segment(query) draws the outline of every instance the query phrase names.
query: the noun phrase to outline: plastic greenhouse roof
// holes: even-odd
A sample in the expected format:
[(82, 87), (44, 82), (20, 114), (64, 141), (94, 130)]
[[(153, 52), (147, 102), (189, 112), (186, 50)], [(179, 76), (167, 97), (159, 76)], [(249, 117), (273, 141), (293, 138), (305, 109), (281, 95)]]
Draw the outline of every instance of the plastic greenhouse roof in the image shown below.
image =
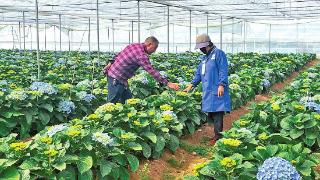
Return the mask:
[[(223, 22), (230, 22), (233, 18), (237, 21), (247, 20), (248, 21), (255, 21), (268, 20), (272, 23), (276, 23), (283, 20), (311, 20), (320, 18), (320, 0), (140, 0), (140, 17), (141, 25), (150, 28), (167, 25), (167, 17), (169, 8), (169, 22), (177, 25), (190, 26), (190, 11), (191, 13), (192, 27), (205, 27), (207, 23), (207, 16), (210, 25), (219, 24), (221, 15), (223, 18)], [(38, 0), (39, 6), (39, 24), (46, 24), (59, 26), (59, 14), (61, 18), (62, 27), (72, 29), (83, 30), (87, 29), (89, 18), (92, 24), (90, 29), (95, 30), (97, 11), (97, 0)], [(138, 20), (138, 0), (98, 0), (99, 8), (99, 20), (100, 26), (111, 25), (112, 18), (116, 24), (116, 28), (123, 29), (131, 29), (132, 22), (136, 24)], [(35, 6), (35, 0), (1, 0), (0, 9), (0, 20), (1, 24), (16, 24), (23, 21), (23, 13), (24, 11), (26, 25), (35, 25), (36, 21)]]

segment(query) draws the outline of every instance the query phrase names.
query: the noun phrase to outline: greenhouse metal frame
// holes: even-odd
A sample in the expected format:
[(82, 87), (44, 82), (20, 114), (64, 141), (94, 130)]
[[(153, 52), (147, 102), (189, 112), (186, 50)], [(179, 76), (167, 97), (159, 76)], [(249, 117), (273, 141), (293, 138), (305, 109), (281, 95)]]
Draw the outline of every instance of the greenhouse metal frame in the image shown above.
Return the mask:
[[(209, 34), (210, 27), (219, 27), (219, 47), (223, 48), (223, 27), (231, 24), (231, 52), (234, 53), (234, 43), (235, 25), (241, 22), (241, 31), (243, 31), (243, 47), (242, 51), (246, 52), (247, 36), (247, 23), (261, 23), (268, 26), (268, 52), (271, 53), (271, 46), (272, 26), (289, 23), (296, 25), (296, 44), (299, 44), (299, 24), (318, 21), (320, 13), (320, 2), (316, 0), (228, 0), (224, 1), (196, 0), (128, 0), (123, 1), (107, 0), (87, 0), (83, 1), (77, 0), (62, 1), (56, 0), (20, 0), (12, 1), (4, 0), (0, 8), (2, 16), (2, 22), (6, 25), (14, 25), (18, 23), (18, 34), (19, 49), (22, 50), (22, 36), (23, 38), (23, 50), (26, 50), (26, 26), (29, 26), (32, 35), (31, 27), (36, 24), (37, 59), (39, 60), (40, 41), (39, 34), (40, 24), (44, 25), (45, 36), (44, 39), (44, 49), (47, 50), (47, 34), (46, 30), (48, 26), (54, 26), (54, 33), (55, 51), (56, 49), (56, 42), (55, 33), (57, 26), (59, 29), (59, 50), (62, 51), (62, 31), (66, 31), (68, 39), (68, 50), (71, 51), (71, 35), (73, 31), (80, 31), (87, 32), (88, 36), (88, 47), (89, 53), (92, 49), (92, 31), (96, 30), (96, 35), (97, 51), (100, 52), (100, 39), (101, 21), (104, 28), (111, 20), (112, 40), (112, 52), (115, 52), (115, 29), (120, 29), (128, 32), (129, 36), (129, 43), (134, 42), (134, 32), (137, 31), (137, 42), (141, 42), (141, 25), (149, 25), (149, 30), (159, 27), (166, 27), (166, 51), (170, 53), (170, 40), (171, 34), (170, 25), (179, 25), (189, 28), (188, 37), (188, 50), (193, 51), (192, 45), (193, 41), (192, 28), (200, 28), (205, 29), (205, 33)], [(13, 49), (15, 40), (12, 26)], [(136, 22), (137, 29), (133, 29)], [(108, 39), (109, 37), (109, 27), (108, 29)], [(22, 24), (22, 34), (21, 31), (21, 22)], [(31, 48), (32, 46), (32, 37), (31, 39)]]

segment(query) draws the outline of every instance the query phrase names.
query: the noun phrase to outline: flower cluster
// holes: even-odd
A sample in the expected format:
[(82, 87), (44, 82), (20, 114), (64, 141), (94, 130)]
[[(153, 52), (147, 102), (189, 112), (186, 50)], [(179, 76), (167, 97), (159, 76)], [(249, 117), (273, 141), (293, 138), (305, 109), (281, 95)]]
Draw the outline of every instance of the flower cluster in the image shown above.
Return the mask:
[(320, 113), (320, 104), (318, 104), (314, 101), (317, 97), (315, 96), (313, 97), (303, 97), (300, 99), (300, 103), (304, 105), (307, 109), (313, 110), (319, 113)]
[(54, 149), (50, 149), (45, 151), (44, 150), (44, 154), (49, 157), (53, 157), (57, 155), (58, 153), (58, 151)]
[(57, 62), (52, 66), (54, 67), (58, 67), (66, 64), (66, 60), (62, 59), (59, 59), (58, 62)]
[(277, 103), (273, 103), (271, 106), (271, 108), (275, 111), (279, 111), (281, 109), (279, 104)]
[(103, 114), (105, 113), (114, 111), (116, 107), (115, 104), (111, 103), (106, 103), (108, 104), (105, 104), (101, 106), (98, 108), (96, 108), (98, 109), (94, 112), (98, 114)]
[(89, 120), (90, 120), (94, 121), (99, 119), (99, 116), (96, 114), (91, 114), (86, 118)]
[(58, 87), (59, 89), (64, 91), (68, 90), (73, 86), (71, 84), (67, 83), (63, 84), (58, 85)]
[(132, 140), (137, 138), (137, 136), (133, 133), (129, 132), (127, 133), (122, 133), (121, 135), (121, 139), (126, 140)]
[(170, 121), (177, 118), (176, 114), (172, 111), (168, 110), (169, 111), (165, 111), (161, 114), (162, 120), (166, 121)]
[(86, 80), (81, 81), (75, 86), (81, 89), (86, 89), (91, 87), (91, 85), (90, 80), (86, 79)]
[(239, 123), (240, 126), (245, 126), (249, 124), (250, 122), (251, 121), (244, 120), (240, 120)]
[(112, 138), (106, 133), (96, 132), (97, 133), (93, 133), (92, 138), (92, 140), (100, 143), (104, 145), (105, 146), (113, 146), (114, 142)]
[(80, 99), (85, 101), (89, 103), (94, 99), (96, 99), (96, 97), (92, 94), (88, 94), (87, 92), (83, 91), (80, 92), (76, 94)]
[(20, 101), (24, 100), (28, 97), (25, 91), (15, 90), (13, 91), (6, 97), (10, 100), (20, 100)]
[(8, 85), (8, 82), (5, 80), (1, 80), (0, 83), (0, 87), (3, 87)]
[(10, 144), (10, 148), (14, 149), (16, 151), (20, 151), (25, 149), (26, 147), (27, 149), (27, 143), (23, 142), (15, 142), (17, 143), (12, 143)]
[(299, 180), (301, 179), (300, 175), (295, 168), (295, 167), (290, 164), (290, 162), (286, 161), (286, 160), (279, 157), (275, 157), (271, 158), (266, 159), (263, 164), (261, 167), (260, 166), (257, 174), (257, 179), (260, 180), (275, 180), (282, 179)]
[(316, 77), (317, 75), (317, 73), (308, 73), (308, 77), (312, 79)]
[(39, 140), (42, 142), (46, 144), (51, 144), (53, 140), (51, 137), (43, 137)]
[(231, 74), (229, 77), (229, 81), (234, 81), (232, 80), (239, 81), (240, 81), (240, 77), (236, 74)]
[(39, 91), (43, 93), (43, 94), (47, 94), (51, 95), (52, 94), (56, 94), (57, 92), (57, 90), (51, 85), (47, 83), (43, 82), (33, 82), (30, 87), (31, 90), (35, 91)]
[(227, 157), (223, 158), (221, 161), (220, 159), (220, 164), (224, 167), (228, 168), (232, 168), (233, 167), (237, 165), (235, 164), (237, 164), (235, 160), (229, 157)]
[(47, 134), (50, 138), (51, 137), (53, 136), (58, 132), (65, 130), (65, 129), (69, 127), (65, 124), (59, 124), (61, 125), (56, 125), (49, 128)]
[(233, 147), (237, 147), (242, 144), (242, 141), (235, 139), (227, 138), (229, 139), (222, 139), (222, 143), (225, 145), (232, 146)]
[(259, 133), (258, 138), (261, 140), (266, 140), (270, 137), (264, 132), (260, 134)]
[(42, 92), (38, 91), (28, 91), (28, 94), (32, 94), (31, 95), (36, 97), (40, 97), (44, 94)]
[(135, 79), (143, 84), (148, 84), (149, 82), (148, 78), (146, 76), (148, 75), (146, 73), (142, 73), (138, 75)]
[(173, 107), (167, 104), (163, 104), (165, 105), (161, 105), (160, 108), (162, 111), (169, 111), (173, 110)]
[(239, 90), (240, 88), (241, 87), (237, 84), (233, 83), (229, 85), (229, 88), (233, 90)]
[(59, 102), (58, 109), (59, 112), (63, 112), (64, 113), (69, 114), (73, 111), (74, 111), (76, 107), (74, 103), (71, 101), (66, 100), (64, 101)]
[(180, 91), (176, 92), (177, 97), (178, 96), (182, 96), (183, 97), (188, 96), (188, 93)]
[(263, 87), (267, 88), (270, 87), (271, 84), (269, 80), (265, 79), (263, 79), (261, 85), (262, 83)]
[(166, 72), (162, 71), (158, 72), (162, 75), (161, 76), (165, 77), (163, 78), (168, 78), (168, 76)]
[(140, 99), (135, 99), (131, 98), (133, 99), (128, 99), (127, 102), (129, 105), (134, 105), (140, 102)]
[(263, 119), (267, 119), (268, 115), (265, 111), (260, 111), (259, 116)]
[(193, 171), (194, 171), (193, 175), (195, 176), (199, 176), (199, 172), (198, 171), (203, 168), (206, 164), (207, 163), (199, 163), (195, 165), (194, 166)]
[(69, 128), (66, 132), (67, 135), (71, 137), (76, 137), (80, 135), (81, 133), (80, 128), (77, 128), (82, 125), (77, 125), (79, 126), (73, 126)]

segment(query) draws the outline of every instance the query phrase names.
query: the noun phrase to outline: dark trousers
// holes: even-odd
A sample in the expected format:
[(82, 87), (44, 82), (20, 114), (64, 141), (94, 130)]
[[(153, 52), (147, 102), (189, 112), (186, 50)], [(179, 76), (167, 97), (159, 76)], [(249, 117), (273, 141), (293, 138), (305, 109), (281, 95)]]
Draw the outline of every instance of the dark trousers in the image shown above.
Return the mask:
[(106, 101), (113, 103), (120, 103), (124, 104), (126, 100), (132, 98), (132, 94), (129, 88), (119, 81), (118, 80), (108, 76), (108, 100)]
[(224, 112), (209, 112), (208, 114), (209, 122), (213, 122), (214, 126), (214, 135), (215, 133), (214, 139), (217, 140), (221, 138), (222, 137), (221, 133), (223, 130), (223, 120)]

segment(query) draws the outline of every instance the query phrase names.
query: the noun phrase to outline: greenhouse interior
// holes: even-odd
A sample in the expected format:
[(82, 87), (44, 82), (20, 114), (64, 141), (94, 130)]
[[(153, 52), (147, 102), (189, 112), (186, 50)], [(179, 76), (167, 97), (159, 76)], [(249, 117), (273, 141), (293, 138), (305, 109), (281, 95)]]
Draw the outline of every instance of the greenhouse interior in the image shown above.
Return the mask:
[(320, 179), (320, 35), (320, 0), (314, 0), (93, 0), (1, 0), (0, 9), (0, 180), (50, 179), (63, 180), (130, 180), (252, 180), (307, 180)]

